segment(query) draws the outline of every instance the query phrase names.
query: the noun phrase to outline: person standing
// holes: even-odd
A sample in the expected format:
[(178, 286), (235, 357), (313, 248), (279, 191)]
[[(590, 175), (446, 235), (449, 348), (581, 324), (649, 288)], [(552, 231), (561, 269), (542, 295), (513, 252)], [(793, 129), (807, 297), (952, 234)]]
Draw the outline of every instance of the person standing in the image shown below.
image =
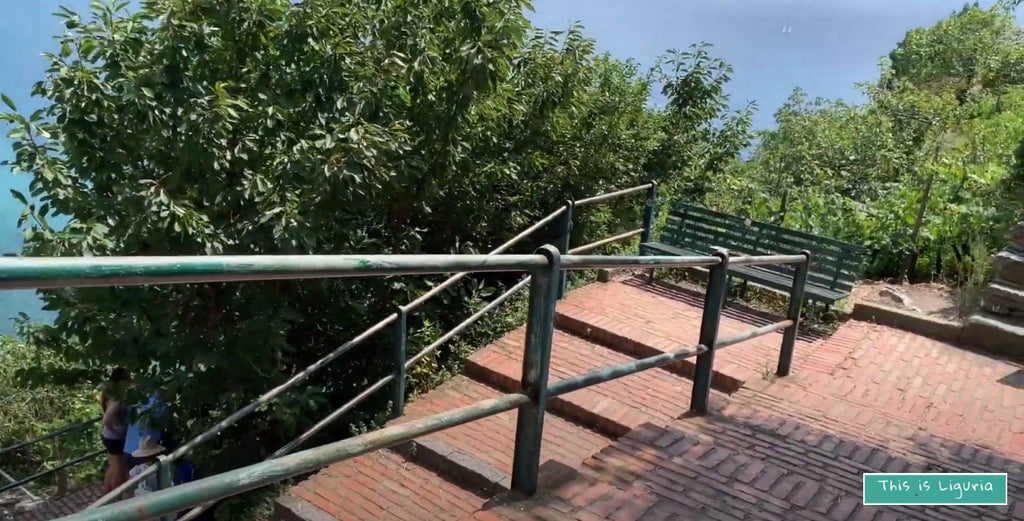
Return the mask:
[[(158, 458), (166, 449), (151, 437), (147, 436), (140, 441), (137, 448), (130, 454), (140, 462), (132, 468), (129, 473), (131, 477), (137, 476), (150, 467), (158, 463)], [(159, 490), (159, 479), (156, 472), (139, 483), (135, 490), (134, 494), (136, 497), (148, 494)]]
[(125, 386), (130, 378), (127, 369), (119, 367), (113, 370), (108, 383), (100, 394), (100, 404), (103, 412), (101, 423), (101, 440), (108, 454), (108, 465), (104, 478), (102, 489), (103, 494), (109, 493), (128, 480), (128, 472), (124, 449), (130, 411), (117, 400), (123, 395)]
[(157, 393), (152, 393), (148, 398), (148, 403), (136, 405), (130, 408), (132, 421), (128, 426), (126, 433), (124, 452), (126, 456), (126, 467), (130, 469), (141, 463), (132, 454), (139, 446), (141, 440), (147, 437), (151, 437), (162, 445), (171, 449), (175, 448), (168, 444), (166, 429), (170, 414), (169, 406), (162, 401)]

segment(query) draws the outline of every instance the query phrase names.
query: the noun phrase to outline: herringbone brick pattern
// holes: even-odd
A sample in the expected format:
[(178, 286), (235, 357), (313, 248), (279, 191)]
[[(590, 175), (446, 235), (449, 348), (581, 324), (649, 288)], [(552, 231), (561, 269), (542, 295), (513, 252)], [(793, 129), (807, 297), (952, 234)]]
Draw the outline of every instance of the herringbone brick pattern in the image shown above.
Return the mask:
[[(647, 425), (637, 429), (589, 459), (574, 478), (527, 501), (510, 501), (477, 513), (475, 519), (546, 519), (595, 519), (648, 520), (713, 519), (727, 521), (754, 520), (864, 520), (909, 519), (919, 520), (1024, 519), (1020, 465), (984, 451), (967, 454), (925, 455), (929, 450), (910, 451), (909, 460), (895, 446), (873, 445), (859, 439), (837, 436), (783, 414), (778, 415), (735, 401), (719, 414), (677, 420), (665, 427)], [(911, 506), (867, 507), (861, 504), (861, 474), (865, 472), (933, 472), (939, 466), (945, 471), (969, 471), (1006, 472), (1011, 475), (1009, 505), (990, 507), (951, 506), (935, 507)]]
[[(1020, 366), (894, 329), (850, 321), (826, 339), (798, 344), (794, 376), (771, 382), (752, 377), (759, 363), (750, 354), (736, 356), (751, 346), (745, 343), (717, 353), (716, 370), (745, 371), (747, 386), (712, 408), (711, 416), (679, 418), (665, 426), (646, 425), (618, 440), (579, 467), (577, 477), (529, 500), (508, 502), (474, 513), (476, 519), (768, 520), (919, 520), (1024, 519), (1024, 400)], [(1004, 507), (866, 507), (861, 504), (862, 472), (1007, 472), (1011, 502)], [(669, 349), (686, 343), (671, 339), (670, 327), (623, 327), (616, 323), (633, 308), (661, 316), (691, 316), (691, 326), (696, 323), (698, 310), (664, 311), (666, 292), (629, 282), (590, 286), (572, 295), (559, 309), (620, 335)], [(761, 344), (759, 357), (773, 360), (779, 345)], [(583, 290), (589, 294), (584, 304), (579, 306)], [(630, 304), (624, 304), (623, 292), (630, 295)]]
[(843, 338), (860, 337), (860, 341), (850, 343), (850, 350), (830, 372), (799, 368), (798, 374), (779, 382), (765, 391), (783, 401), (800, 404), (825, 416), (852, 419), (851, 411), (860, 411), (862, 423), (866, 423), (869, 415), (885, 420), (896, 420), (960, 442), (996, 450), (1016, 459), (1024, 459), (1024, 391), (1010, 381), (1021, 371), (1020, 365), (956, 348), (936, 341), (883, 326), (852, 322), (844, 325), (836, 335)]

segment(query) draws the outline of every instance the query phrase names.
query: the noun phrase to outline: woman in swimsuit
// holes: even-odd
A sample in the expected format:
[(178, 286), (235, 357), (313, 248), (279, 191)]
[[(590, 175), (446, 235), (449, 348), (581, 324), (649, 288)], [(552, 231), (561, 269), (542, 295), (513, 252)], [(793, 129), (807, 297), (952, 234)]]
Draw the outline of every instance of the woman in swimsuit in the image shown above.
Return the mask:
[(104, 479), (102, 490), (103, 494), (110, 492), (125, 482), (128, 478), (127, 465), (124, 451), (126, 434), (128, 425), (128, 409), (115, 400), (109, 393), (114, 387), (123, 392), (123, 386), (129, 379), (128, 371), (119, 367), (112, 371), (109, 384), (100, 392), (100, 402), (103, 413), (102, 420), (101, 440), (108, 453), (108, 466)]

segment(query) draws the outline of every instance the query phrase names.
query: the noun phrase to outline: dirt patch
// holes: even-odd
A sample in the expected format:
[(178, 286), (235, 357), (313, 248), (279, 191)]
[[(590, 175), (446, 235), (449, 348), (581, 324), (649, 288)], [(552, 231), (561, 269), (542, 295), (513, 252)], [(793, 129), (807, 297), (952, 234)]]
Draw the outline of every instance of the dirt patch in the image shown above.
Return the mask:
[(879, 304), (917, 313), (927, 316), (960, 322), (961, 318), (959, 307), (960, 298), (959, 290), (937, 283), (899, 284), (872, 281), (859, 284), (852, 290), (852, 296), (855, 301), (868, 302)]

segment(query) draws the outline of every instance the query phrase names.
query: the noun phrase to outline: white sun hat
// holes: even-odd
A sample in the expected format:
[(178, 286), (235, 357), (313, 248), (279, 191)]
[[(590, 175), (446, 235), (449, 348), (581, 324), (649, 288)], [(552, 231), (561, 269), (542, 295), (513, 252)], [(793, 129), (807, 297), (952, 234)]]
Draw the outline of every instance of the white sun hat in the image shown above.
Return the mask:
[(137, 458), (144, 458), (159, 454), (166, 450), (163, 446), (158, 443), (151, 437), (147, 436), (141, 440), (138, 448), (130, 454)]

